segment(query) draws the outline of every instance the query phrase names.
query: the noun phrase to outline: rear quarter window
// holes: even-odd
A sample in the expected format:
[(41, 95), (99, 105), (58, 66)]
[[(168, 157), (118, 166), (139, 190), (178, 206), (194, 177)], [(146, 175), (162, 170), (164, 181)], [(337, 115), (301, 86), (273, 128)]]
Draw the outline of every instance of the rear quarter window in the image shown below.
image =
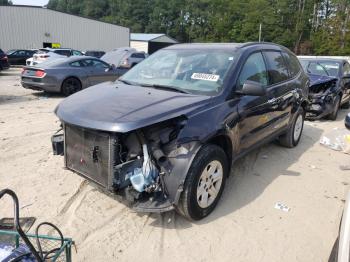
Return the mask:
[(288, 69), (286, 65), (283, 57), (280, 51), (264, 51), (264, 53), (267, 63), (268, 69), (269, 85), (272, 85), (280, 83), (285, 81), (288, 80), (289, 76)]
[(294, 77), (301, 71), (301, 67), (299, 62), (296, 56), (285, 52), (283, 52), (283, 55), (287, 66), (291, 77), (293, 78)]

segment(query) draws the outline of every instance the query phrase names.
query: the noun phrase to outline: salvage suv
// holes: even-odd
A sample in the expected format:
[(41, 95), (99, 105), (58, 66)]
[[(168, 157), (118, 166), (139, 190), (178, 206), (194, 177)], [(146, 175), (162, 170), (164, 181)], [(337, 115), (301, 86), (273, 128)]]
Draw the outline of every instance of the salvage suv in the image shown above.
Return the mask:
[(122, 193), (132, 204), (134, 209), (141, 212), (162, 212), (174, 209), (191, 220), (199, 220), (211, 213), (217, 204), (234, 161), (256, 147), (273, 140), (278, 139), (281, 145), (291, 148), (297, 146), (302, 133), (308, 94), (308, 79), (294, 54), (284, 47), (270, 43), (247, 43), (245, 44), (184, 44), (168, 47), (157, 52), (136, 66), (116, 81), (103, 83), (77, 93), (67, 98), (59, 104), (55, 111), (62, 124), (64, 134), (53, 136), (53, 144), (57, 154), (64, 154), (65, 166), (85, 178), (114, 193)]

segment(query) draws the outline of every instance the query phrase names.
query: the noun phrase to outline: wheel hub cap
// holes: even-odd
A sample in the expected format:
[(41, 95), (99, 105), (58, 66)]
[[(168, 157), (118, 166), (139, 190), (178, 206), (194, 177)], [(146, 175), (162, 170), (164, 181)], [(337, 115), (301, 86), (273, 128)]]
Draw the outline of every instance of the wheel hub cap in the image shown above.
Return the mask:
[(299, 115), (296, 121), (294, 129), (294, 141), (297, 141), (299, 138), (301, 134), (303, 125), (303, 119), (302, 115)]
[(214, 160), (207, 165), (203, 171), (201, 175), (198, 183), (197, 192), (197, 201), (198, 205), (202, 208), (206, 208), (210, 206), (215, 200), (220, 190), (222, 182), (223, 174), (223, 170), (222, 166), (220, 162), (216, 160)]

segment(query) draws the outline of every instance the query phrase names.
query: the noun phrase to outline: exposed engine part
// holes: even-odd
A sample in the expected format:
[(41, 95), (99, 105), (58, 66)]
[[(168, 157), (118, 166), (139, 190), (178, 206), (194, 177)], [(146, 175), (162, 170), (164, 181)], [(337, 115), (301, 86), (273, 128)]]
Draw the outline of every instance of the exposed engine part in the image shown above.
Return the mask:
[(154, 191), (157, 187), (155, 184), (157, 176), (159, 175), (159, 173), (157, 169), (154, 164), (153, 164), (148, 152), (148, 148), (146, 144), (142, 144), (143, 152), (143, 163), (142, 168), (136, 168), (133, 170), (133, 174), (129, 178), (131, 183), (135, 190), (139, 192), (149, 191), (150, 192)]
[(142, 149), (141, 144), (138, 137), (136, 133), (131, 133), (131, 134), (127, 136), (124, 142), (125, 145), (128, 150), (126, 158), (128, 159), (132, 159), (137, 157), (137, 156), (141, 155), (142, 151)]

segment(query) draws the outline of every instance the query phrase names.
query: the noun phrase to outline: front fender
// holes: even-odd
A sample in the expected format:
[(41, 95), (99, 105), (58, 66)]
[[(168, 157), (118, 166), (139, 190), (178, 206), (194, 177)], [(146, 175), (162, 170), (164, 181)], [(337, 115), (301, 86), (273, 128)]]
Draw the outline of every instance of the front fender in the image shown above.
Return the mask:
[(171, 203), (176, 205), (178, 203), (188, 172), (195, 157), (203, 144), (198, 141), (193, 141), (175, 147), (167, 152), (167, 156), (170, 163), (170, 168), (165, 173), (163, 178), (167, 193)]

